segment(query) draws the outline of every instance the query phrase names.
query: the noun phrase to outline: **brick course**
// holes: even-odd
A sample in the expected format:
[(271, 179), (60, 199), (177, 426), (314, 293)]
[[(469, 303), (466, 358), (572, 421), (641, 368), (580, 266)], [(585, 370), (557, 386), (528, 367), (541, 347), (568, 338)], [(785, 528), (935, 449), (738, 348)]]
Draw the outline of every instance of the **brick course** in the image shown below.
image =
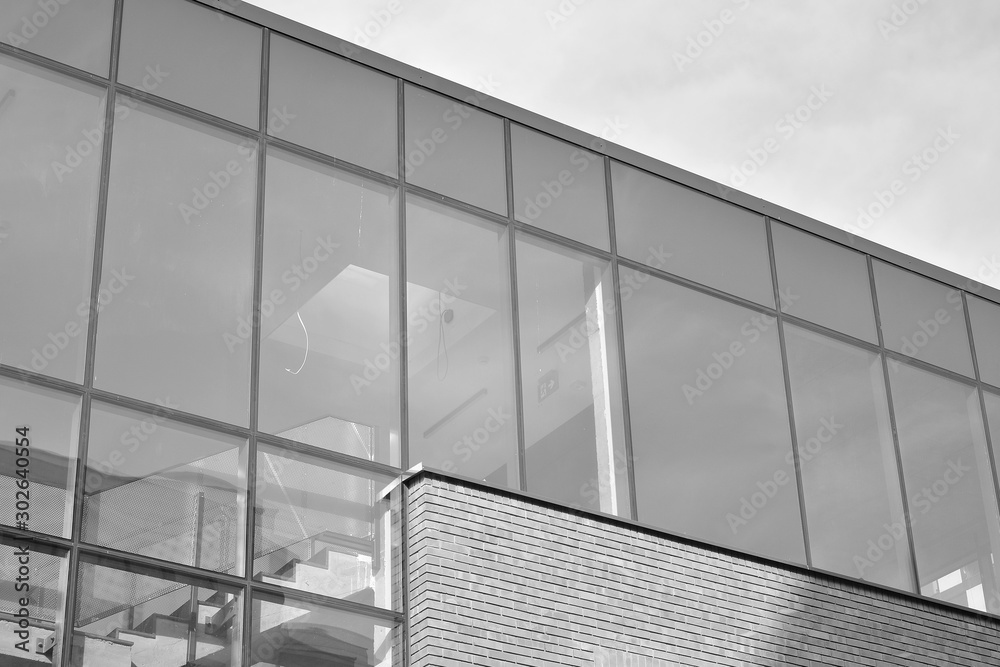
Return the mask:
[(424, 473), (409, 481), (407, 517), (410, 655), (414, 667), (553, 665), (632, 667), (783, 665), (878, 666), (1000, 665), (1000, 621), (861, 584), (679, 541), (642, 528), (569, 511), (522, 497)]

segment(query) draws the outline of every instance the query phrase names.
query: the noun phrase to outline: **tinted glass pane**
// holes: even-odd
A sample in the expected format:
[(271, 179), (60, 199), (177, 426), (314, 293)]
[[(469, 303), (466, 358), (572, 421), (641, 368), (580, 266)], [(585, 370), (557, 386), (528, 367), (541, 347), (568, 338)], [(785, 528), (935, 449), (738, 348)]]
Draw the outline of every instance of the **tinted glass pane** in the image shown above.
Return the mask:
[(250, 127), (258, 127), (261, 30), (252, 25), (185, 0), (125, 0), (118, 78), (122, 83)]
[[(65, 554), (41, 547), (37, 544), (0, 537), (0, 572), (4, 573), (0, 586), (0, 663), (7, 665), (62, 665), (60, 639), (68, 570)], [(27, 627), (21, 627), (19, 616), (23, 608), (21, 602), (28, 592)], [(17, 582), (14, 577), (21, 577), (21, 567), (27, 567), (26, 581)], [(23, 587), (25, 583), (30, 587), (26, 592)]]
[[(786, 326), (786, 347), (813, 566), (904, 590), (912, 590), (912, 571), (887, 402), (881, 358), (874, 353), (792, 326)], [(869, 539), (876, 544), (889, 527), (900, 537), (888, 557), (868, 560)]]
[(771, 225), (782, 311), (876, 344), (877, 338), (866, 257), (862, 254), (782, 224)]
[(395, 189), (281, 153), (269, 155), (265, 203), (265, 243), (262, 302), (259, 428), (265, 431), (327, 449), (398, 465), (399, 373), (396, 213)]
[(240, 664), (243, 601), (240, 589), (201, 581), (159, 570), (82, 560), (78, 571), (75, 632), (73, 638), (71, 664), (83, 666), (184, 667), (195, 665), (207, 667), (229, 667)]
[(515, 215), (518, 220), (605, 250), (609, 249), (605, 171), (603, 158), (599, 155), (541, 133), (513, 124), (511, 128)]
[(0, 282), (0, 359), (4, 365), (15, 365), (71, 381), (82, 382), (89, 315), (89, 302), (101, 163), (104, 98), (97, 89), (0, 56)]
[(78, 397), (0, 377), (0, 523), (17, 527), (22, 519), (29, 530), (66, 537), (70, 535), (81, 403)]
[(428, 202), (413, 200), (407, 206), (407, 322), (410, 466), (418, 463), (509, 487), (518, 486), (514, 408), (513, 363), (508, 266), (508, 242), (506, 229)]
[(963, 306), (960, 292), (935, 281), (876, 260), (874, 270), (884, 344), (887, 348), (969, 376), (974, 375)]
[(981, 380), (1000, 387), (1000, 305), (969, 295), (967, 299), (976, 350), (976, 355)]
[(408, 182), (504, 215), (507, 210), (503, 124), (500, 118), (448, 98), (408, 85), (405, 90), (405, 177)]
[(397, 87), (396, 80), (322, 51), (273, 34), (271, 41), (269, 100), (270, 107), (269, 134), (390, 175), (397, 173)]
[(270, 667), (274, 665), (321, 665), (361, 667), (390, 667), (398, 662), (398, 655), (394, 662), (394, 647), (399, 640), (397, 630), (392, 624), (358, 614), (323, 607), (319, 605), (271, 595), (258, 595), (254, 597), (253, 626), (250, 634), (251, 650), (250, 667)]
[(245, 479), (244, 440), (167, 420), (162, 414), (147, 414), (95, 402), (92, 411), (85, 484), (82, 538), (90, 543), (188, 565), (238, 574), (243, 570)]
[(96, 386), (151, 402), (170, 399), (175, 407), (225, 421), (247, 425), (249, 409), (250, 328), (254, 226), (256, 145), (169, 113), (142, 106), (133, 109), (125, 104), (118, 106), (110, 180), (103, 269), (95, 382)]
[(791, 465), (791, 440), (775, 319), (639, 272), (624, 272), (622, 293), (627, 371), (639, 520), (696, 538), (789, 561), (804, 563), (804, 549), (797, 489)]
[(114, 5), (114, 0), (90, 0), (73, 2), (69, 0), (5, 0), (0, 7), (0, 41), (104, 77), (108, 76)]
[(339, 464), (261, 444), (257, 459), (254, 579), (267, 583), (386, 608), (393, 607), (392, 555), (392, 527), (388, 500), (380, 495), (393, 478), (364, 472)]
[(985, 602), (1000, 599), (1000, 523), (978, 396), (975, 388), (902, 364), (897, 364), (889, 374), (909, 505), (921, 594), (984, 611)]
[(520, 234), (516, 246), (517, 260), (522, 388), (528, 480), (528, 490), (556, 499), (566, 504), (623, 516), (630, 515), (615, 311), (610, 267), (607, 263)]
[(765, 228), (763, 217), (690, 189), (612, 161), (612, 176), (618, 253), (657, 268), (768, 306), (774, 305)]

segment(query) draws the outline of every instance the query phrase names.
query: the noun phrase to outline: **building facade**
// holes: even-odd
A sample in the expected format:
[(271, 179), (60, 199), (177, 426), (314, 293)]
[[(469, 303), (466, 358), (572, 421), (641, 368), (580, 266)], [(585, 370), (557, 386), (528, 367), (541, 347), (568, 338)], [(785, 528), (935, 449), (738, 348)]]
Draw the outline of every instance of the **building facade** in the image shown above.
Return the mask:
[(1000, 292), (234, 0), (9, 0), (0, 14), (0, 664), (112, 667), (482, 665), (1000, 665), (1000, 514), (994, 444), (1000, 433)]

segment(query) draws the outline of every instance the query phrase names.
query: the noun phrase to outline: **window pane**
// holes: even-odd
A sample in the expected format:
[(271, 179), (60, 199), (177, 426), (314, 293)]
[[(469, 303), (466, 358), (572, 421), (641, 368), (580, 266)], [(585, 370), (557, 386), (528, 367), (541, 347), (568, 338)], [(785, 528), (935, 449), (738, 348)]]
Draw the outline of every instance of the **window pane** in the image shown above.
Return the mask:
[(571, 505), (622, 516), (630, 516), (616, 325), (610, 264), (521, 234), (516, 239), (521, 363), (528, 489)]
[(393, 176), (397, 174), (397, 85), (395, 79), (319, 50), (277, 35), (271, 35), (271, 45), (269, 97), (270, 115), (268, 131), (272, 135)]
[(981, 381), (1000, 387), (1000, 306), (994, 303), (971, 295), (967, 298), (977, 357)]
[(76, 611), (71, 664), (78, 666), (186, 667), (193, 664), (202, 667), (231, 667), (239, 664), (242, 641), (242, 596), (239, 588), (205, 582), (165, 571), (130, 565), (116, 565), (110, 562), (83, 557), (78, 570)]
[[(0, 522), (9, 526), (18, 526), (19, 519), (26, 521), (26, 528), (33, 531), (65, 537), (70, 537), (80, 423), (81, 399), (76, 396), (0, 377)], [(26, 500), (27, 506), (18, 507), (18, 500)], [(27, 497), (17, 497), (17, 491), (23, 491)]]
[(507, 229), (419, 199), (407, 204), (407, 322), (410, 466), (422, 461), (427, 466), (514, 488), (518, 486), (514, 399)]
[(405, 177), (408, 182), (503, 215), (507, 212), (503, 124), (500, 118), (425, 90), (407, 85), (405, 89)]
[(243, 567), (245, 483), (245, 441), (166, 419), (162, 414), (147, 414), (95, 402), (92, 409), (84, 498), (82, 538), (92, 544), (212, 570), (241, 574)]
[(250, 328), (254, 231), (256, 144), (175, 115), (145, 106), (130, 107), (126, 98), (117, 110), (104, 250), (101, 303), (95, 377), (95, 386), (151, 402), (170, 399), (177, 408), (245, 426), (249, 418)]
[(261, 329), (260, 429), (287, 438), (371, 460), (398, 465), (399, 374), (396, 194), (394, 189), (280, 152), (268, 157)]
[(884, 345), (888, 349), (970, 376), (974, 375), (968, 336), (960, 292), (930, 279), (879, 261), (874, 261), (874, 270)]
[(393, 479), (313, 457), (261, 444), (257, 458), (255, 525), (254, 577), (257, 581), (385, 608), (393, 607), (392, 533), (393, 527), (389, 500), (380, 495)]
[(119, 63), (118, 79), (122, 83), (249, 127), (258, 127), (261, 37), (260, 28), (191, 2), (180, 0), (125, 0)]
[(71, 2), (67, 0), (5, 0), (0, 7), (0, 41), (36, 54), (85, 70), (103, 77), (108, 77), (114, 5), (114, 0), (89, 0), (85, 2)]
[[(61, 665), (61, 638), (68, 570), (65, 553), (32, 543), (0, 536), (0, 572), (4, 573), (0, 586), (0, 664), (16, 666), (21, 665)], [(29, 599), (26, 629), (19, 626), (19, 617), (22, 608), (21, 601), (27, 595)], [(28, 568), (27, 580), (19, 583), (28, 586), (28, 590), (19, 587), (14, 576), (20, 577), (21, 567)]]
[[(913, 577), (886, 394), (881, 358), (877, 354), (786, 324), (786, 347), (813, 566), (903, 590), (911, 590)], [(876, 544), (887, 530), (896, 543), (889, 557), (868, 560), (869, 539)], [(790, 460), (786, 470), (793, 475)]]
[(775, 223), (771, 225), (782, 311), (873, 343), (877, 343), (877, 337), (866, 256), (862, 254), (785, 225)]
[(612, 170), (617, 247), (620, 254), (651, 266), (768, 306), (774, 305), (765, 227), (763, 217), (690, 189), (613, 161)]
[(82, 384), (85, 355), (101, 162), (104, 97), (97, 88), (0, 56), (0, 263), (0, 354), (1, 362)]
[(792, 454), (789, 422), (775, 319), (642, 273), (626, 271), (622, 281), (623, 317), (639, 521), (718, 544), (803, 564), (804, 548), (796, 483), (788, 462)]
[(903, 364), (896, 364), (889, 376), (909, 505), (921, 594), (983, 611), (983, 600), (996, 600), (1000, 594), (1000, 562), (994, 563), (1000, 556), (1000, 524), (978, 395), (974, 388)]
[(515, 215), (518, 220), (604, 250), (609, 249), (605, 171), (603, 158), (599, 155), (541, 133), (513, 124), (511, 128)]
[(251, 633), (251, 667), (270, 667), (274, 665), (321, 665), (361, 667), (390, 667), (399, 661), (394, 659), (395, 646), (399, 640), (398, 630), (393, 624), (365, 616), (279, 596), (256, 594), (253, 605), (253, 625)]

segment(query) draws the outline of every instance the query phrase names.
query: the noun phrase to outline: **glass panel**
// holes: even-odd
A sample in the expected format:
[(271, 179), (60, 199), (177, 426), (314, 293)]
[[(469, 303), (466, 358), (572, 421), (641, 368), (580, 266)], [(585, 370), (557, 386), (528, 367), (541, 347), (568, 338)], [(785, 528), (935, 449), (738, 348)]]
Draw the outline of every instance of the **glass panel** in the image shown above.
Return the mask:
[(395, 189), (282, 153), (269, 154), (265, 203), (265, 240), (261, 329), (260, 429), (287, 438), (371, 460), (398, 465), (399, 415), (397, 221)]
[(970, 376), (974, 375), (968, 336), (960, 291), (919, 275), (876, 260), (873, 264), (885, 348)]
[(796, 482), (790, 464), (792, 449), (776, 323), (776, 319), (639, 272), (623, 272), (622, 299), (638, 515), (640, 521), (717, 544), (804, 564), (804, 547)]
[(508, 264), (507, 229), (423, 200), (411, 200), (407, 206), (407, 322), (410, 466), (422, 461), (427, 466), (514, 488), (518, 487), (517, 433), (514, 403), (512, 332)]
[(103, 77), (108, 77), (114, 6), (114, 0), (89, 0), (85, 2), (72, 2), (68, 0), (5, 0), (0, 7), (0, 41), (36, 54), (85, 70)]
[(0, 263), (0, 358), (0, 362), (82, 384), (85, 356), (103, 138), (104, 97), (97, 88), (0, 56)]
[(974, 340), (976, 349), (976, 354), (981, 380), (996, 386), (1000, 386), (1000, 306), (994, 303), (974, 296), (970, 294), (967, 299)]
[(81, 401), (80, 397), (0, 377), (0, 523), (18, 527), (23, 520), (27, 529), (68, 538), (70, 534), (80, 427)]
[(118, 106), (110, 180), (102, 284), (109, 286), (107, 298), (102, 300), (96, 357), (95, 386), (151, 402), (170, 399), (179, 409), (246, 426), (249, 420), (250, 322), (253, 276), (256, 145), (170, 113), (125, 101)]
[(772, 232), (782, 311), (873, 343), (878, 343), (867, 263), (865, 255), (785, 225), (773, 223)]
[(515, 215), (518, 220), (604, 250), (609, 250), (606, 188), (604, 162), (602, 156), (512, 123), (511, 128)]
[(393, 608), (392, 531), (393, 527), (389, 500), (381, 494), (394, 478), (362, 471), (315, 457), (261, 444), (257, 458), (255, 525), (254, 577), (257, 581), (385, 608)]
[(405, 177), (408, 182), (503, 215), (507, 212), (503, 124), (500, 118), (422, 89), (407, 85), (405, 89)]
[(258, 127), (259, 94), (262, 38), (260, 28), (191, 2), (180, 0), (125, 0), (119, 62), (118, 80), (122, 83), (206, 112), (252, 128)]
[(119, 665), (137, 667), (232, 667), (241, 663), (243, 599), (240, 588), (206, 582), (161, 570), (82, 557), (78, 572), (76, 610), (71, 660), (73, 667), (115, 667)]
[(994, 562), (1000, 555), (1000, 523), (978, 394), (974, 388), (904, 364), (896, 364), (889, 375), (908, 499), (921, 594), (975, 609), (984, 610), (984, 600), (1000, 600), (1000, 562)]
[(613, 185), (617, 247), (620, 254), (651, 266), (768, 306), (774, 305), (765, 226), (763, 217), (699, 192), (613, 161), (611, 170)]
[(521, 365), (528, 489), (570, 505), (622, 516), (630, 516), (629, 500), (613, 285), (609, 263), (523, 235), (516, 237)]
[(394, 646), (399, 641), (398, 630), (393, 624), (358, 614), (329, 608), (280, 596), (256, 594), (253, 603), (253, 624), (251, 638), (251, 667), (270, 667), (278, 665), (320, 665), (362, 667), (390, 667), (398, 662), (394, 657)]
[[(818, 568), (904, 590), (913, 590), (912, 568), (881, 359), (877, 354), (786, 324), (786, 347), (797, 435), (801, 475), (809, 529), (812, 564)], [(888, 557), (873, 558), (867, 553), (871, 546), (890, 538), (896, 543)], [(792, 476), (792, 460), (785, 469)]]
[(241, 574), (243, 567), (246, 479), (245, 440), (174, 422), (159, 414), (147, 414), (95, 402), (92, 408), (84, 498), (82, 539), (97, 545), (212, 570)]
[(270, 81), (268, 93), (270, 107), (269, 134), (393, 176), (397, 174), (397, 84), (395, 79), (308, 46), (277, 35), (271, 35)]
[(3, 574), (0, 584), (0, 664), (16, 667), (22, 665), (61, 665), (61, 639), (68, 571), (66, 553), (33, 543), (0, 536), (0, 570)]

